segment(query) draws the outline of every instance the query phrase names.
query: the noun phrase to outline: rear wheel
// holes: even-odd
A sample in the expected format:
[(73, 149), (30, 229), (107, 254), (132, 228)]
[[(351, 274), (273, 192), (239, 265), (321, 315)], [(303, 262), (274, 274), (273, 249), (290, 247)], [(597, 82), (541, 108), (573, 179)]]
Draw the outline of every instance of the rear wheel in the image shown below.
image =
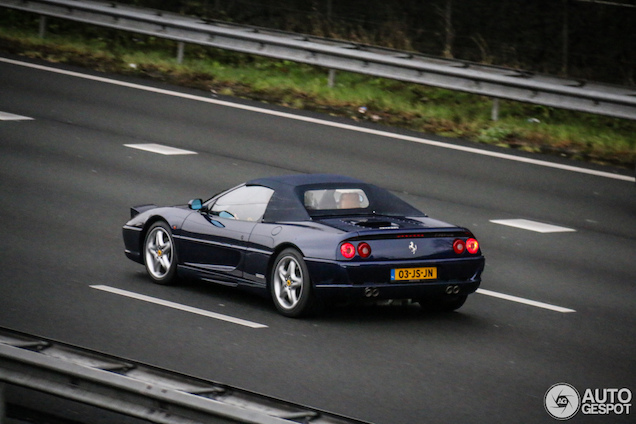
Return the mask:
[(307, 267), (300, 253), (294, 249), (286, 249), (279, 254), (274, 263), (272, 270), (270, 281), (270, 290), (272, 298), (277, 309), (282, 314), (289, 317), (298, 317), (307, 313), (312, 306), (313, 296), (311, 284)]
[(458, 309), (462, 307), (467, 299), (467, 295), (447, 295), (449, 296), (436, 297), (423, 299), (419, 299), (418, 302), (423, 309), (427, 311), (438, 312), (451, 312)]
[(150, 228), (145, 238), (144, 245), (144, 261), (147, 272), (150, 277), (155, 283), (165, 285), (174, 283), (176, 279), (176, 254), (174, 242), (169, 226), (164, 222), (155, 222)]

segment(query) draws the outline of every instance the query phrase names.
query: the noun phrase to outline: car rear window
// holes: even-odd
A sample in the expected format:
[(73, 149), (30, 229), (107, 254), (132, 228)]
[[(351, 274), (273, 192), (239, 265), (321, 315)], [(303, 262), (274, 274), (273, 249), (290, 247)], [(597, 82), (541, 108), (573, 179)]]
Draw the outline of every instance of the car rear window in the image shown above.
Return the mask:
[(304, 191), (304, 206), (309, 211), (335, 210), (338, 209), (344, 210), (351, 209), (363, 209), (369, 207), (369, 200), (367, 194), (363, 189), (355, 188), (336, 188), (332, 189), (317, 189)]

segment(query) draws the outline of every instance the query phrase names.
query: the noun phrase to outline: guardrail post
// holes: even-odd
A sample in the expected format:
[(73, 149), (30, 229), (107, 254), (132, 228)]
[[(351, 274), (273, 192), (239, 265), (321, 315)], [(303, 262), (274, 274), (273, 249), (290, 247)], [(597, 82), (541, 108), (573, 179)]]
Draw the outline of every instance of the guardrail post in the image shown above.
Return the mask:
[(494, 98), (491, 112), (491, 120), (494, 121), (498, 121), (499, 115), (499, 100), (498, 98)]
[(328, 86), (329, 88), (333, 88), (335, 84), (336, 72), (336, 70), (334, 69), (329, 69), (328, 80)]
[(178, 41), (177, 58), (177, 62), (178, 64), (182, 64), (183, 63), (184, 53), (185, 43), (181, 41), (179, 43)]
[(40, 15), (39, 28), (39, 38), (44, 39), (46, 34), (46, 31), (47, 17), (43, 15)]

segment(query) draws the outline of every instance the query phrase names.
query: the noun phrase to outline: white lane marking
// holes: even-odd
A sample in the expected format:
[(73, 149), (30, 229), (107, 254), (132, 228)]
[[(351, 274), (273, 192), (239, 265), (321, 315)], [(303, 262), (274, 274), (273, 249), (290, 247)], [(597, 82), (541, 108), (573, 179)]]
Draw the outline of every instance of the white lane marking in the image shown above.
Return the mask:
[(529, 220), (523, 219), (505, 219), (501, 220), (490, 220), (490, 222), (497, 224), (504, 225), (527, 230), (543, 233), (568, 232), (575, 232), (576, 230), (569, 228), (557, 226)]
[(412, 142), (486, 156), (568, 171), (632, 182), (636, 182), (636, 178), (607, 172), (594, 170), (540, 160), (515, 156), (513, 155), (483, 150), (476, 148), (450, 144), (422, 138), (403, 135), (351, 125), (297, 115), (219, 100), (162, 89), (75, 72), (52, 68), (36, 64), (26, 63), (0, 57), (0, 62), (61, 74), (140, 90), (208, 103), (259, 113), (332, 127)]
[(0, 111), (0, 121), (8, 121), (27, 120), (33, 120), (33, 118), (9, 113)]
[(167, 307), (216, 319), (256, 329), (261, 328), (267, 328), (267, 325), (257, 323), (225, 315), (204, 310), (148, 296), (103, 285), (92, 285), (91, 288), (108, 292), (135, 299)]
[(197, 154), (197, 152), (186, 150), (158, 144), (150, 143), (145, 144), (125, 144), (124, 146), (131, 148), (137, 149), (160, 154), (165, 155), (186, 155)]
[(488, 290), (478, 288), (476, 292), (485, 295), (506, 300), (541, 308), (563, 313), (569, 313), (576, 312), (575, 310), (545, 303), (531, 300), (523, 298), (500, 293)]

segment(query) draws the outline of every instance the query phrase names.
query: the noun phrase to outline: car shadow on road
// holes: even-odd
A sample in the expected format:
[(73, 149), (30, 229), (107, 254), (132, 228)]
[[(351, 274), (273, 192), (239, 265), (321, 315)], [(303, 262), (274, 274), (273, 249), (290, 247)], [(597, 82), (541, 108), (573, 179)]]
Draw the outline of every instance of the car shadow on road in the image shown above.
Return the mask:
[(379, 302), (375, 304), (355, 303), (344, 305), (331, 305), (325, 306), (321, 312), (310, 318), (314, 320), (327, 321), (353, 321), (378, 322), (408, 322), (413, 321), (424, 322), (464, 324), (474, 323), (479, 320), (477, 315), (472, 312), (465, 312), (461, 310), (450, 312), (445, 312), (435, 311), (423, 308), (415, 302), (409, 301), (399, 300), (393, 301)]
[[(386, 323), (395, 323), (404, 324), (414, 322), (435, 324), (433, 325), (447, 324), (461, 327), (486, 325), (471, 305), (472, 298), (470, 295), (466, 305), (457, 311), (449, 312), (435, 311), (421, 307), (418, 303), (408, 300), (381, 301), (375, 302), (358, 302), (323, 304), (306, 317), (298, 318), (287, 318), (280, 315), (276, 310), (273, 303), (266, 293), (260, 293), (238, 288), (225, 286), (191, 278), (181, 278), (176, 285), (168, 287), (171, 291), (180, 292), (195, 293), (199, 299), (205, 299), (205, 303), (212, 304), (233, 305), (241, 309), (252, 310), (259, 314), (271, 316), (275, 320), (299, 322), (306, 322), (310, 324), (322, 324), (347, 323), (358, 324), (362, 322), (371, 324)], [(135, 273), (135, 283), (153, 285), (144, 272)]]

